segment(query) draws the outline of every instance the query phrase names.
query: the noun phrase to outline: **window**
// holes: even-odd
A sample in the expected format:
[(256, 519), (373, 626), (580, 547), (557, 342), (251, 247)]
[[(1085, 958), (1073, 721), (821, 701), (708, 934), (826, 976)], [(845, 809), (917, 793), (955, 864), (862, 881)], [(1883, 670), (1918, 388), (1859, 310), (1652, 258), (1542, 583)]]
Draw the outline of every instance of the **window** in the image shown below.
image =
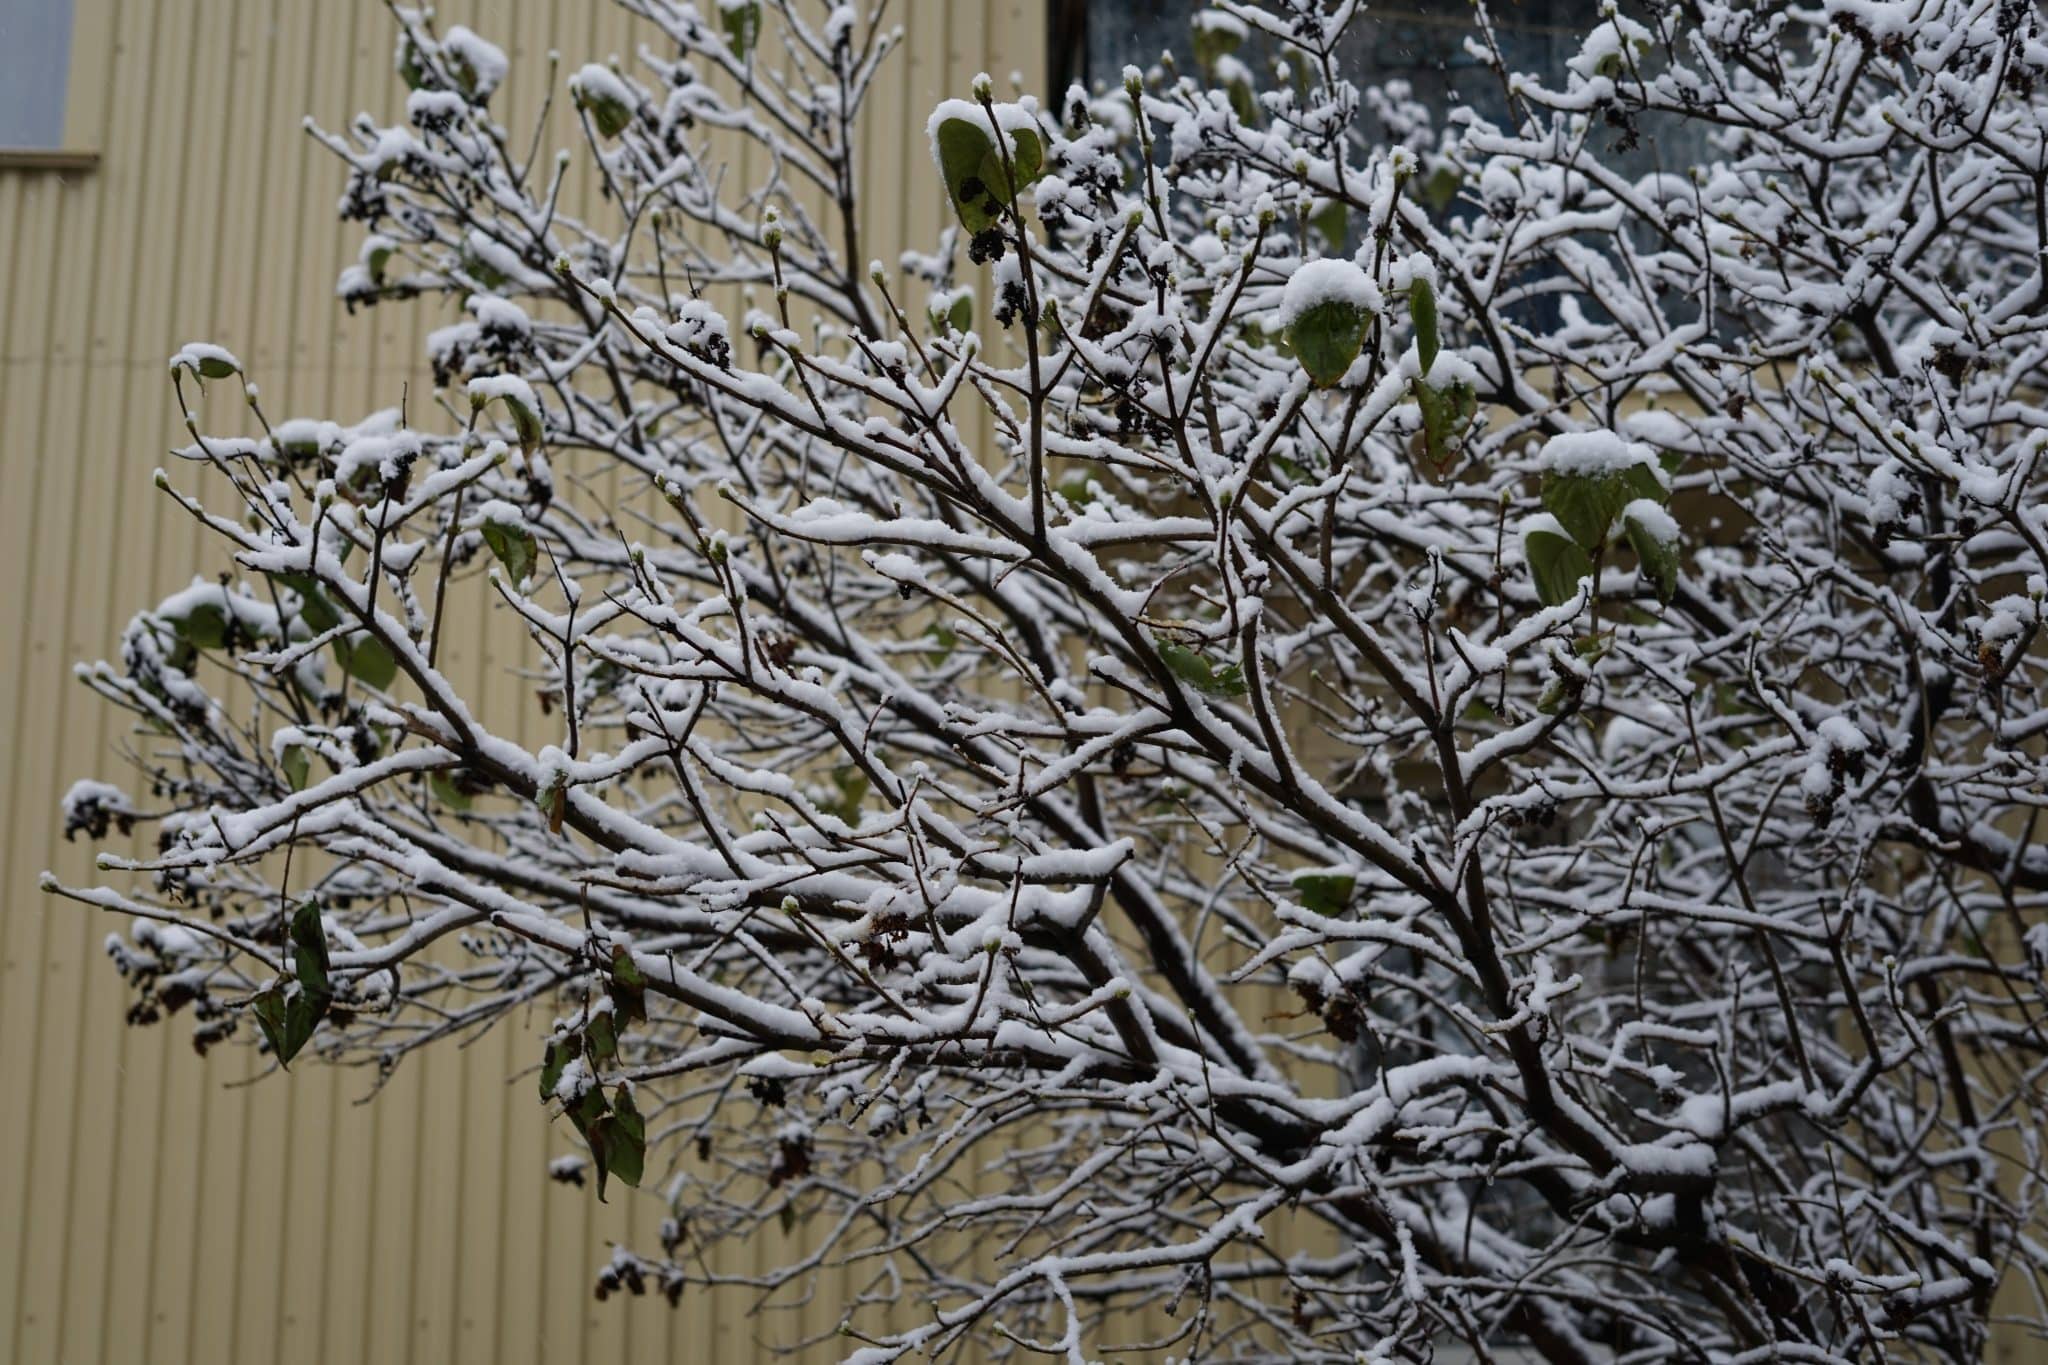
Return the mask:
[[(1470, 0), (1394, 0), (1367, 8), (1350, 27), (1343, 51), (1346, 77), (1366, 86), (1407, 79), (1427, 101), (1441, 106), (1449, 96), (1485, 107), (1499, 100), (1497, 80), (1464, 50), (1464, 40), (1473, 30)], [(1168, 48), (1188, 57), (1190, 19), (1204, 7), (1204, 0), (1120, 0), (1113, 21), (1075, 0), (1062, 0), (1052, 6), (1051, 38), (1057, 75), (1090, 83), (1114, 82), (1125, 63), (1146, 64)], [(1496, 7), (1495, 23), (1511, 67), (1539, 71), (1558, 70), (1577, 45), (1573, 30), (1554, 23), (1552, 10), (1562, 9), (1575, 21), (1580, 8), (1565, 0), (1511, 0)]]
[[(1454, 105), (1465, 104), (1490, 121), (1510, 122), (1501, 82), (1466, 46), (1476, 31), (1471, 0), (1379, 0), (1361, 7), (1337, 52), (1342, 76), (1365, 88), (1399, 82), (1440, 121)], [(1075, 80), (1092, 89), (1114, 86), (1125, 64), (1149, 65), (1170, 48), (1185, 62), (1191, 57), (1191, 22), (1208, 0), (1117, 0), (1112, 4), (1075, 0), (1052, 0), (1048, 5), (1048, 34), (1056, 92)], [(1600, 9), (1589, 0), (1498, 0), (1490, 6), (1497, 40), (1508, 67), (1560, 82), (1586, 31), (1601, 22)], [(1637, 174), (1706, 159), (1704, 125), (1664, 120), (1642, 127), (1640, 143), (1623, 146), (1620, 130), (1610, 130), (1601, 151), (1611, 163)], [(1247, 55), (1261, 73), (1274, 54), (1262, 43)], [(1360, 118), (1360, 131), (1369, 138), (1379, 130), (1368, 112)], [(1648, 7), (1636, 0), (1622, 0), (1625, 8), (1646, 19)]]
[(57, 151), (64, 146), (64, 118), (73, 16), (72, 0), (0, 0), (0, 153), (20, 151)]

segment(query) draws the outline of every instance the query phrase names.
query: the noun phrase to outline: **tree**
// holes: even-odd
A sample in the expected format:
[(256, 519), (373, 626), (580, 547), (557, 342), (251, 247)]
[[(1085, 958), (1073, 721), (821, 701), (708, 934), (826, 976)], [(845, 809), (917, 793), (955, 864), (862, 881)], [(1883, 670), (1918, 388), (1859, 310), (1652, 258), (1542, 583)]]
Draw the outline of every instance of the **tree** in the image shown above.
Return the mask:
[[(873, 1279), (845, 1313), (855, 1359), (1099, 1353), (1168, 1324), (1152, 1349), (1212, 1360), (1418, 1360), (1446, 1340), (1557, 1361), (1973, 1359), (2002, 1279), (2037, 1327), (2042, 1251), (2044, 665), (2048, 38), (2025, 0), (1798, 6), (1693, 0), (1635, 19), (1607, 7), (1564, 72), (1506, 71), (1480, 10), (1467, 45), (1499, 75), (1502, 114), (1431, 121), (1402, 90), (1354, 90), (1332, 60), (1353, 3), (1221, 3), (1196, 19), (1192, 58), (1050, 106), (979, 83), (931, 116), (933, 156), (960, 230), (892, 270), (864, 263), (854, 129), (896, 39), (886, 17), (770, 0), (625, 0), (657, 37), (632, 69), (586, 65), (565, 83), (608, 198), (603, 222), (561, 211), (562, 164), (491, 121), (504, 58), (476, 35), (396, 10), (406, 120), (318, 136), (349, 167), (342, 211), (368, 234), (339, 288), (350, 306), (440, 297), (469, 318), (434, 335), (435, 398), (350, 425), (221, 416), (234, 356), (196, 345), (172, 359), (194, 477), (158, 481), (223, 543), (215, 573), (140, 615), (87, 684), (138, 719), (130, 755), (147, 796), (81, 783), (67, 803), (74, 831), (157, 831), (119, 886), (50, 889), (137, 918), (111, 949), (145, 1019), (189, 1005), (203, 1037), (380, 1068), (539, 1003), (560, 1015), (536, 1060), (541, 1104), (587, 1142), (598, 1196), (634, 1184), (673, 1208), (666, 1246), (622, 1249), (600, 1286), (685, 1292), (715, 1245), (800, 1219), (816, 1246), (756, 1282), (792, 1294), (841, 1260)], [(484, 574), (560, 727), (537, 753), (508, 740), (436, 659)], [(1705, 163), (1627, 172), (1668, 133), (1710, 141)], [(766, 179), (734, 185), (741, 143)]]

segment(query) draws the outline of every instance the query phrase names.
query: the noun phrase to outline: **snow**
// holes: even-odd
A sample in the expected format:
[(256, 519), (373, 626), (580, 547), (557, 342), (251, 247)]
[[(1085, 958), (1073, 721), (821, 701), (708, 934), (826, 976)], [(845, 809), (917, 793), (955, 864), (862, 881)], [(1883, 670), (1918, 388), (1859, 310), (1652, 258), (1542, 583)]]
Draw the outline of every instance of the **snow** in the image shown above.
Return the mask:
[(858, 21), (856, 8), (851, 4), (842, 3), (834, 6), (826, 19), (823, 29), (826, 45), (835, 47), (843, 43), (850, 42)]
[(1241, 40), (1249, 36), (1249, 26), (1236, 16), (1215, 8), (1206, 8), (1196, 12), (1190, 22), (1195, 29), (1209, 32), (1224, 33)]
[(1589, 31), (1577, 55), (1567, 60), (1568, 69), (1584, 80), (1616, 73), (1611, 69), (1617, 61), (1641, 61), (1651, 46), (1652, 34), (1642, 24), (1625, 16), (1609, 13), (1607, 18)]
[(530, 384), (523, 378), (513, 375), (477, 376), (468, 380), (465, 389), (472, 406), (481, 406), (494, 399), (507, 399), (518, 403), (537, 415), (541, 410)]
[(1349, 260), (1324, 259), (1310, 262), (1295, 269), (1289, 276), (1283, 293), (1278, 320), (1281, 326), (1291, 326), (1308, 309), (1331, 303), (1343, 304), (1363, 312), (1377, 312), (1379, 305), (1378, 292), (1365, 271)]
[(1679, 544), (1680, 530), (1676, 520), (1663, 505), (1653, 499), (1633, 499), (1625, 505), (1622, 512), (1623, 523), (1637, 526), (1658, 543), (1667, 546)]
[(399, 480), (421, 453), (422, 447), (418, 437), (409, 432), (389, 435), (377, 434), (359, 436), (347, 443), (335, 463), (335, 480), (345, 487), (364, 474), (374, 474), (378, 483), (388, 484)]
[(464, 305), (483, 329), (520, 337), (530, 336), (532, 328), (531, 320), (523, 308), (510, 300), (487, 294), (471, 294)]
[(664, 336), (673, 344), (694, 352), (703, 352), (712, 356), (730, 356), (729, 328), (725, 317), (703, 299), (689, 299), (678, 308), (675, 320), (664, 329)]
[(215, 580), (195, 578), (189, 586), (162, 599), (154, 613), (165, 620), (182, 621), (201, 608), (213, 609), (236, 621), (254, 636), (276, 638), (279, 634), (279, 620), (276, 606), (266, 600), (260, 600), (245, 591), (231, 590)]
[(61, 809), (67, 823), (71, 822), (76, 814), (88, 806), (96, 806), (109, 812), (132, 813), (133, 809), (126, 794), (118, 787), (106, 782), (94, 780), (81, 780), (73, 783), (62, 798)]
[[(943, 165), (939, 158), (937, 137), (940, 126), (950, 120), (963, 120), (985, 133), (991, 128), (989, 111), (977, 103), (957, 98), (942, 100), (934, 107), (926, 122), (926, 134), (935, 165), (943, 175)], [(1042, 134), (1036, 119), (1021, 103), (992, 103), (996, 127), (1013, 136), (1018, 130)]]
[(337, 423), (320, 419), (295, 418), (276, 423), (272, 430), (273, 444), (282, 452), (290, 452), (303, 449), (318, 452), (327, 451), (341, 443), (345, 430)]
[(1639, 442), (1630, 442), (1610, 430), (1559, 433), (1546, 440), (1538, 464), (1547, 471), (1567, 476), (1596, 476), (1622, 473), (1635, 466), (1646, 466), (1669, 486), (1650, 446)]
[(1822, 720), (1816, 728), (1819, 736), (1831, 750), (1842, 753), (1861, 754), (1869, 748), (1869, 740), (1853, 722), (1841, 715), (1831, 715)]
[(585, 103), (616, 103), (629, 109), (636, 108), (639, 102), (633, 91), (617, 73), (602, 64), (592, 63), (583, 66), (568, 79), (569, 90)]
[(196, 341), (185, 343), (171, 358), (169, 364), (173, 372), (183, 369), (197, 375), (201, 372), (201, 365), (209, 361), (224, 365), (238, 372), (243, 368), (233, 353), (218, 345)]
[(1526, 547), (1528, 539), (1534, 534), (1546, 534), (1570, 540), (1570, 536), (1561, 523), (1554, 515), (1547, 512), (1537, 512), (1527, 516), (1520, 521), (1517, 528), (1518, 538), (1524, 547), (1524, 558), (1527, 554)]
[(462, 96), (450, 91), (421, 89), (411, 92), (407, 101), (408, 121), (423, 127), (438, 123), (442, 123), (465, 114), (469, 107), (468, 101)]
[(502, 49), (480, 37), (464, 25), (457, 24), (450, 27), (442, 40), (443, 51), (457, 61), (474, 79), (473, 92), (478, 99), (485, 98), (502, 85), (510, 69), (509, 60)]
[(1484, 378), (1477, 366), (1451, 350), (1440, 348), (1426, 376), (1421, 373), (1419, 348), (1411, 343), (1400, 357), (1399, 373), (1408, 378), (1421, 378), (1439, 391), (1446, 390), (1456, 383), (1476, 387)]
[(480, 231), (473, 231), (466, 236), (464, 245), (469, 254), (503, 276), (511, 284), (530, 289), (548, 289), (553, 282), (527, 267), (518, 254), (495, 237)]

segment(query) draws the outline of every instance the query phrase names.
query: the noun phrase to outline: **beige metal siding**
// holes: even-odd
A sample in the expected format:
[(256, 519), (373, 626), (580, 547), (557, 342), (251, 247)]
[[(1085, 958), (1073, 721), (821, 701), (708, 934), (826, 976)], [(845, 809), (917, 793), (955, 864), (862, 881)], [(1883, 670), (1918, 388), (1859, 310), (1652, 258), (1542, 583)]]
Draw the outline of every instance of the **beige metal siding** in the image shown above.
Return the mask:
[[(164, 361), (186, 339), (220, 340), (249, 364), (271, 415), (356, 415), (394, 403), (406, 378), (422, 389), (421, 338), (444, 317), (429, 307), (395, 307), (347, 318), (331, 289), (358, 236), (334, 220), (340, 168), (298, 129), (303, 113), (335, 128), (360, 108), (391, 117), (402, 107), (389, 18), (374, 0), (77, 0), (65, 145), (102, 153), (92, 173), (0, 171), (0, 637), (14, 661), (0, 710), (0, 1309), (0, 1361), (61, 1362), (749, 1360), (755, 1339), (831, 1331), (837, 1305), (820, 1302), (798, 1319), (748, 1319), (744, 1293), (602, 1305), (589, 1298), (590, 1274), (626, 1229), (651, 1246), (658, 1213), (649, 1200), (595, 1198), (545, 1181), (544, 1162), (572, 1141), (510, 1077), (533, 1058), (529, 1040), (504, 1031), (409, 1066), (373, 1105), (356, 1105), (370, 1078), (313, 1066), (248, 1089), (228, 1088), (255, 1069), (244, 1048), (195, 1057), (184, 1017), (147, 1029), (124, 1026), (125, 993), (99, 948), (114, 922), (35, 894), (39, 869), (86, 881), (91, 851), (59, 839), (56, 800), (74, 777), (120, 777), (117, 719), (68, 676), (73, 660), (108, 657), (131, 611), (208, 565), (195, 532), (150, 485), (150, 472), (180, 435)], [(943, 212), (921, 131), (926, 110), (981, 69), (1042, 83), (1044, 0), (896, 0), (908, 43), (876, 101), (866, 149), (873, 254), (929, 240)], [(569, 63), (634, 51), (635, 27), (604, 0), (456, 0), (438, 6), (441, 23), (465, 22), (506, 46), (515, 68), (498, 110), (510, 128), (530, 127), (552, 47)], [(454, 666), (491, 667), (482, 626), (448, 650)], [(503, 679), (484, 698), (517, 705)]]

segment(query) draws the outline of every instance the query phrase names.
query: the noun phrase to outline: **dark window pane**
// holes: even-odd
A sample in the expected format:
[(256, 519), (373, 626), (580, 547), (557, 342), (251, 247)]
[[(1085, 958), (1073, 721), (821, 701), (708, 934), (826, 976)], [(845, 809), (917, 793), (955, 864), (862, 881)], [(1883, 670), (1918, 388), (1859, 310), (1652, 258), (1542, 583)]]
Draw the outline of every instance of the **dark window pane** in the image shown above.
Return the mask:
[(72, 0), (0, 0), (0, 147), (49, 149), (63, 146), (65, 96), (73, 9)]

